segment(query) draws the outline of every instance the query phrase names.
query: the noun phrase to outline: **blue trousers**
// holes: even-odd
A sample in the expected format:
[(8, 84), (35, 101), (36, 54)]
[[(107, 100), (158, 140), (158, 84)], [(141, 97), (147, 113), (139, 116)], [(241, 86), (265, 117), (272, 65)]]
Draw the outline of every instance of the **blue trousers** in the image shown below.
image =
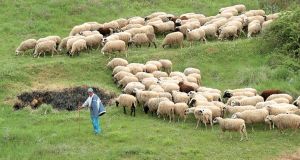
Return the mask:
[(99, 121), (99, 117), (97, 116), (91, 116), (91, 120), (94, 130), (95, 134), (99, 134), (101, 131), (101, 127)]

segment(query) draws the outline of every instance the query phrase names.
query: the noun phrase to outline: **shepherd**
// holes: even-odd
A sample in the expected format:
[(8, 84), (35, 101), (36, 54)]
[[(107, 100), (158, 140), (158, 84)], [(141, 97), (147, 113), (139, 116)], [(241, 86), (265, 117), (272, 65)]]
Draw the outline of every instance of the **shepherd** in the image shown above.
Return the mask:
[(101, 126), (99, 120), (99, 116), (101, 116), (106, 113), (104, 106), (101, 101), (99, 97), (95, 94), (92, 88), (89, 88), (88, 90), (88, 94), (89, 96), (82, 106), (78, 108), (80, 109), (79, 110), (83, 108), (88, 106), (90, 109), (90, 114), (91, 120), (94, 130), (94, 132), (96, 135), (101, 133)]

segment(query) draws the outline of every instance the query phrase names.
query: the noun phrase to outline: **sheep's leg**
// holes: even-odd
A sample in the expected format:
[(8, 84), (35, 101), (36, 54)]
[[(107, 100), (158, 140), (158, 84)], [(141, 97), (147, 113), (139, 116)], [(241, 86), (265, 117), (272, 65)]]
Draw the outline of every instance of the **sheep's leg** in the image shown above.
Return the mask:
[(206, 45), (207, 41), (205, 37), (203, 37), (203, 40)]
[[(190, 43), (190, 49), (192, 46), (192, 40)], [(181, 46), (181, 48), (182, 48), (182, 47)]]
[(155, 47), (156, 49), (157, 47), (155, 42), (152, 42)]
[(240, 130), (240, 133), (241, 137), (240, 141), (243, 141), (243, 135), (244, 135), (242, 130)]
[(124, 114), (126, 114), (126, 111), (125, 106), (123, 106)]
[(148, 49), (151, 45), (151, 42), (148, 42)]
[(197, 122), (196, 128), (194, 129), (197, 129), (199, 125), (200, 119), (198, 119)]
[(173, 122), (172, 121), (172, 115), (169, 115), (169, 123)]

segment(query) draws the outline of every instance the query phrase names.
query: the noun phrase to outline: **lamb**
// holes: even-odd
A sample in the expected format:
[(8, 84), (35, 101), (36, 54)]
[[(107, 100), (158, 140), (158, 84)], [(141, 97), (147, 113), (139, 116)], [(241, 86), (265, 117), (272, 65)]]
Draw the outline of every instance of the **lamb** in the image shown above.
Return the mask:
[(37, 44), (38, 43), (45, 41), (51, 40), (55, 42), (56, 44), (56, 49), (58, 49), (58, 47), (61, 41), (61, 38), (58, 36), (46, 36), (48, 37), (41, 38), (37, 40)]
[(264, 16), (264, 17), (266, 21), (273, 20), (277, 19), (279, 17), (279, 13), (273, 13), (275, 14), (271, 14)]
[(114, 58), (110, 61), (109, 61), (107, 65), (105, 66), (111, 69), (113, 69), (118, 66), (127, 66), (128, 65), (128, 61), (124, 59), (120, 58)]
[(130, 38), (129, 44), (133, 44), (137, 47), (141, 47), (144, 44), (148, 44), (148, 48), (149, 47), (151, 46), (151, 42), (155, 47), (156, 49), (155, 39), (156, 41), (155, 34), (137, 33), (139, 34), (135, 34), (131, 40)]
[(186, 121), (187, 115), (185, 114), (185, 110), (188, 109), (188, 105), (185, 103), (175, 103), (174, 108), (174, 112), (176, 116), (177, 114), (178, 118), (178, 123), (180, 118), (183, 119), (184, 123)]
[(270, 121), (275, 124), (275, 125), (280, 131), (282, 133), (284, 129), (291, 128), (295, 130), (295, 133), (300, 126), (300, 117), (299, 115), (291, 114), (279, 114), (279, 115), (272, 117), (270, 117)]
[(159, 71), (156, 71), (152, 72), (152, 73), (154, 77), (160, 79), (158, 78), (164, 77), (168, 77), (168, 74), (165, 72)]
[(47, 52), (51, 52), (52, 56), (52, 58), (55, 51), (57, 54), (56, 46), (56, 42), (51, 40), (47, 40), (49, 41), (44, 41), (39, 43), (36, 45), (34, 54), (33, 54), (35, 58), (37, 55), (38, 59), (43, 52), (44, 56), (45, 58), (45, 53)]
[(126, 66), (116, 66), (113, 70), (112, 75), (114, 75), (121, 71), (122, 71), (130, 73), (130, 68)]
[(238, 106), (236, 105), (241, 106), (250, 105), (255, 106), (258, 102), (262, 102), (264, 101), (262, 97), (260, 96), (255, 96), (251, 97), (247, 97), (243, 98), (240, 100), (235, 100), (231, 101), (231, 105), (234, 106)]
[(251, 105), (243, 106), (228, 106), (228, 105), (224, 107), (224, 114), (233, 115), (234, 113), (241, 112), (247, 110), (254, 110), (257, 108)]
[(174, 103), (186, 103), (186, 105), (189, 101), (189, 97), (187, 93), (175, 91), (172, 91), (172, 95)]
[(265, 120), (265, 124), (267, 124), (268, 125), (270, 130), (272, 130), (272, 127), (274, 130), (274, 123), (270, 120), (276, 115), (269, 115), (267, 116), (266, 116)]
[(293, 105), (300, 107), (300, 95), (293, 103)]
[(169, 101), (163, 101), (161, 102), (160, 102), (158, 106), (157, 113), (158, 117), (163, 116), (164, 120), (165, 120), (165, 116), (168, 116), (170, 120), (169, 121), (170, 124), (173, 118), (174, 120), (174, 111), (175, 107), (174, 109), (175, 104), (173, 102)]
[(148, 73), (151, 73), (155, 71), (158, 71), (158, 69), (156, 65), (152, 64), (145, 64), (145, 66), (144, 71)]
[(192, 42), (195, 41), (202, 41), (206, 43), (205, 32), (202, 28), (199, 28), (197, 29), (192, 30), (188, 29), (187, 32), (186, 37), (187, 35), (187, 40), (190, 41), (190, 47), (192, 46)]
[(223, 109), (221, 107), (217, 106), (213, 103), (208, 102), (208, 104), (204, 104), (196, 107), (199, 107), (209, 109), (211, 110), (212, 114), (212, 118), (218, 117), (222, 117), (224, 116), (223, 113)]
[(290, 104), (291, 103), (293, 102), (293, 97), (287, 94), (272, 94), (274, 95), (270, 95), (266, 100), (267, 101), (274, 100), (272, 99), (279, 98), (283, 98), (281, 97), (288, 99)]
[(212, 111), (210, 109), (206, 108), (198, 108), (200, 109), (195, 109), (194, 113), (196, 120), (197, 118), (197, 123), (196, 127), (197, 129), (200, 121), (201, 119), (204, 124), (207, 130), (207, 124), (208, 122), (211, 126), (211, 127), (213, 126), (212, 115)]
[[(264, 109), (258, 109), (254, 110), (246, 110), (242, 112), (238, 112), (232, 115), (232, 118), (240, 118), (244, 120), (245, 120), (246, 125), (247, 124), (251, 124), (264, 122), (264, 120), (269, 114), (268, 110)], [(253, 124), (252, 126), (252, 130), (254, 130), (253, 128)]]
[(133, 116), (135, 116), (135, 112), (137, 105), (137, 101), (136, 97), (133, 96), (128, 94), (121, 94), (116, 100), (115, 102), (117, 107), (119, 106), (119, 105), (123, 107), (124, 111), (124, 114), (126, 114), (126, 109), (125, 109), (126, 107), (130, 108), (131, 112), (131, 117), (133, 113)]
[(70, 52), (70, 56), (72, 56), (76, 53), (79, 55), (80, 52), (87, 49), (87, 45), (85, 40), (83, 39), (79, 39), (72, 44), (72, 48)]
[(128, 83), (122, 91), (124, 93), (132, 95), (134, 94), (134, 90), (138, 89), (139, 90), (145, 90), (145, 87), (142, 83), (138, 82), (131, 82), (129, 83)]
[(172, 46), (170, 45), (178, 44), (182, 49), (183, 45), (183, 40), (184, 38), (183, 33), (179, 32), (175, 32), (167, 34), (163, 41), (162, 45), (163, 49), (166, 45)]
[(250, 24), (249, 22), (248, 28), (248, 32), (247, 37), (250, 38), (251, 38), (253, 34), (257, 34), (260, 33), (261, 29), (261, 26), (260, 21), (256, 20), (252, 21)]
[(226, 39), (230, 37), (233, 37), (233, 39), (236, 38), (238, 38), (238, 28), (235, 26), (227, 26), (222, 29), (220, 34), (219, 37), (220, 40)]
[(144, 64), (136, 63), (131, 63), (126, 66), (130, 68), (130, 72), (133, 74), (137, 74), (139, 72), (143, 72), (144, 66)]
[(125, 87), (128, 83), (133, 82), (139, 82), (137, 78), (133, 76), (126, 76), (118, 82), (118, 87)]
[(159, 103), (163, 101), (169, 101), (169, 99), (164, 97), (160, 97), (156, 98), (151, 98), (144, 104), (143, 108), (145, 113), (147, 114), (149, 111), (152, 115), (152, 117), (154, 112), (155, 114), (158, 108)]
[(16, 52), (16, 55), (20, 55), (18, 54), (23, 53), (22, 55), (24, 55), (25, 52), (31, 49), (34, 49), (37, 43), (38, 42), (34, 39), (28, 39), (22, 42), (21, 43), (17, 48), (15, 52)]
[(267, 98), (271, 95), (275, 94), (279, 94), (284, 93), (280, 90), (276, 89), (268, 89), (270, 90), (265, 90), (261, 92), (260, 97), (261, 95), (264, 99), (265, 102)]
[(162, 65), (162, 69), (168, 73), (170, 73), (172, 70), (172, 62), (170, 60), (166, 59), (160, 59), (159, 61)]
[(243, 119), (236, 119), (228, 118), (224, 119), (220, 117), (216, 117), (213, 121), (213, 123), (219, 123), (220, 125), (220, 127), (223, 133), (226, 131), (231, 131), (240, 132), (241, 136), (240, 142), (241, 141), (243, 141), (243, 137), (245, 136), (247, 140), (248, 139), (247, 134), (245, 122)]
[(192, 86), (188, 85), (181, 81), (181, 82), (178, 83), (180, 93), (181, 92), (189, 93), (191, 91), (195, 91), (195, 90)]
[[(125, 42), (121, 40), (116, 40), (112, 41), (108, 41), (101, 50), (101, 51), (103, 54), (108, 53), (117, 52), (115, 51), (122, 52), (126, 52), (127, 49), (126, 46)], [(127, 58), (127, 53), (125, 53), (126, 55)]]

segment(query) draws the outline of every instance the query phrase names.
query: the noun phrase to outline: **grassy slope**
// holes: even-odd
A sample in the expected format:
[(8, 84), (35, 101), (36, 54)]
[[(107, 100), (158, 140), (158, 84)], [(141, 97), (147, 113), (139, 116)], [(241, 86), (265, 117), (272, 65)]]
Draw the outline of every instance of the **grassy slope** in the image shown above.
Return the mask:
[[(0, 158), (7, 159), (52, 159), (56, 157), (62, 159), (87, 158), (96, 159), (102, 156), (106, 159), (116, 159), (120, 157), (127, 159), (187, 159), (196, 156), (202, 158), (211, 155), (213, 159), (222, 158), (230, 159), (234, 158), (249, 159), (265, 158), (286, 150), (295, 149), (300, 141), (299, 136), (279, 135), (276, 131), (266, 132), (260, 125), (253, 134), (249, 130), (250, 141), (242, 143), (237, 142), (238, 135), (233, 133), (235, 139), (218, 139), (217, 125), (214, 131), (193, 130), (194, 122), (192, 117), (187, 124), (168, 124), (160, 120), (140, 114), (135, 119), (122, 114), (120, 110), (115, 108), (109, 108), (109, 115), (103, 117), (104, 135), (95, 138), (90, 132), (90, 124), (87, 111), (82, 115), (81, 124), (81, 132), (78, 133), (77, 113), (65, 112), (43, 116), (35, 114), (29, 114), (25, 111), (12, 112), (8, 105), (0, 102), (0, 147)], [(46, 87), (50, 88), (65, 87), (75, 85), (96, 85), (116, 92), (120, 92), (111, 81), (110, 72), (104, 67), (107, 62), (107, 57), (100, 56), (96, 51), (91, 54), (82, 54), (78, 57), (71, 59), (64, 56), (58, 56), (54, 58), (34, 59), (28, 56), (18, 57), (13, 56), (15, 47), (24, 39), (33, 37), (37, 38), (48, 35), (56, 34), (62, 36), (66, 36), (72, 26), (87, 21), (107, 21), (121, 17), (128, 17), (138, 15), (146, 15), (154, 11), (163, 11), (178, 14), (186, 12), (199, 12), (209, 15), (215, 14), (218, 8), (232, 4), (245, 3), (249, 9), (258, 8), (258, 2), (254, 1), (238, 0), (233, 1), (223, 0), (216, 2), (208, 0), (196, 2), (191, 0), (187, 1), (132, 1), (126, 0), (121, 2), (113, 0), (103, 2), (93, 1), (78, 1), (74, 2), (53, 0), (45, 2), (31, 0), (25, 2), (1, 1), (0, 13), (7, 13), (0, 16), (1, 24), (0, 30), (3, 34), (0, 40), (0, 62), (2, 66), (0, 70), (0, 100), (4, 101), (13, 97), (22, 91), (27, 90)], [(189, 66), (201, 68), (204, 85), (221, 89), (244, 87), (254, 87), (260, 90), (267, 88), (277, 88), (286, 90), (295, 95), (300, 95), (299, 75), (288, 72), (285, 66), (278, 66), (275, 60), (265, 54), (261, 54), (258, 39), (247, 40), (243, 39), (232, 42), (210, 42), (205, 45), (197, 45), (191, 48), (177, 49), (148, 48), (138, 49), (130, 49), (128, 61), (133, 62), (145, 62), (150, 59), (169, 58), (174, 62), (174, 70), (182, 70)], [(279, 56), (281, 60), (290, 61), (287, 57)], [(273, 65), (278, 67), (273, 70)], [(99, 155), (101, 150), (104, 155)], [(268, 64), (272, 64), (271, 68)]]

